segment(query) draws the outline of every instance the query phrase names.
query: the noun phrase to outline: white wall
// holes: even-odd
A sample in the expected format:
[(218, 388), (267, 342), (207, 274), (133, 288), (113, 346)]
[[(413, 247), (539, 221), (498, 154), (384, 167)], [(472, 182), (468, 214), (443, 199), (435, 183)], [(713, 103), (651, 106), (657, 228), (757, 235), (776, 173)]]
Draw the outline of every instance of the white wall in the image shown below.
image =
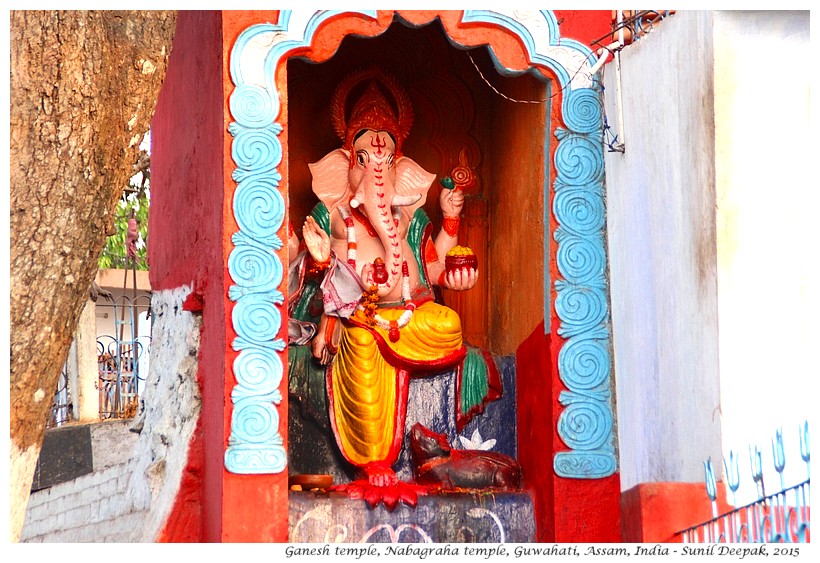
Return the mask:
[[(616, 131), (625, 143), (626, 153), (606, 153), (607, 215), (621, 482), (624, 491), (639, 483), (665, 481), (692, 482), (703, 481), (702, 460), (720, 455), (717, 299), (715, 241), (711, 13), (680, 11), (660, 24), (657, 30), (621, 51), (623, 102), (623, 131)], [(609, 125), (617, 126), (615, 64), (605, 66), (605, 106)]]
[(781, 485), (773, 468), (771, 438), (781, 425), (787, 453), (787, 486), (806, 478), (805, 466), (800, 458), (798, 426), (810, 413), (813, 382), (820, 376), (816, 353), (820, 342), (817, 263), (818, 185), (812, 139), (818, 131), (810, 127), (809, 105), (812, 52), (809, 45), (809, 12), (717, 12), (714, 17), (718, 276), (721, 394), (724, 450), (733, 449), (741, 454), (741, 476), (745, 475), (746, 493), (752, 493), (747, 444), (760, 444), (768, 492)]
[(151, 302), (157, 318), (154, 324), (151, 369), (142, 396), (144, 400), (143, 429), (138, 436), (120, 423), (100, 423), (92, 427), (93, 473), (31, 494), (21, 542), (116, 542), (155, 541), (173, 506), (188, 459), (189, 445), (199, 416), (201, 401), (197, 380), (199, 340), (201, 318), (183, 310), (182, 304), (191, 291), (188, 286), (154, 293)]
[(95, 302), (88, 300), (81, 314), (75, 334), (75, 344), (77, 352), (77, 363), (78, 379), (76, 387), (72, 388), (72, 397), (78, 404), (74, 411), (76, 419), (83, 422), (99, 420), (99, 380), (97, 354), (97, 340), (95, 309)]
[[(818, 294), (814, 224), (818, 198), (812, 159), (809, 117), (809, 14), (805, 12), (678, 12), (649, 35), (622, 51), (623, 107), (625, 154), (607, 153), (608, 232), (622, 488), (653, 481), (703, 481), (702, 462), (710, 456), (722, 475), (721, 454), (732, 449), (741, 455), (741, 481), (751, 491), (748, 445), (761, 445), (768, 492), (780, 486), (772, 469), (771, 436), (782, 425), (787, 448), (787, 486), (806, 476), (799, 454), (798, 424), (809, 416), (809, 383), (820, 374), (813, 352), (820, 340)], [(606, 108), (609, 124), (617, 124), (614, 64), (605, 68)]]

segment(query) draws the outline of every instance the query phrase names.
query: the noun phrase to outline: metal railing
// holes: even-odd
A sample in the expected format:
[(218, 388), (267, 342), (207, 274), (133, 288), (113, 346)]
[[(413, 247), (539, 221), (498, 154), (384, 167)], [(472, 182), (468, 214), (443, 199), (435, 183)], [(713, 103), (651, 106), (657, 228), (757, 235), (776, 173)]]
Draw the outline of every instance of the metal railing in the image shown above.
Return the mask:
[(146, 312), (150, 318), (150, 298), (146, 296), (138, 296), (133, 301), (125, 296), (121, 296), (111, 304), (101, 305), (112, 309), (114, 321), (114, 335), (99, 335), (97, 340), (99, 411), (101, 419), (118, 418), (131, 418), (137, 413), (141, 386), (147, 375), (147, 364), (150, 348), (150, 337), (139, 336), (139, 315)]
[(616, 10), (614, 13), (611, 32), (591, 42), (592, 47), (596, 45), (603, 47), (617, 40), (621, 47), (637, 41), (654, 30), (660, 22), (675, 14), (675, 10)]
[[(806, 543), (810, 541), (810, 451), (808, 422), (804, 422), (799, 431), (800, 443), (800, 455), (806, 467), (806, 480), (787, 488), (784, 475), (786, 460), (782, 431), (778, 430), (772, 443), (773, 465), (779, 476), (780, 488), (778, 492), (766, 495), (761, 451), (759, 447), (749, 448), (751, 475), (757, 491), (757, 500), (718, 516), (717, 489), (714, 468), (710, 459), (704, 463), (707, 495), (711, 503), (713, 519), (680, 532), (684, 543)], [(731, 450), (728, 458), (723, 460), (726, 473), (726, 484), (737, 502), (737, 492), (740, 486), (739, 457)]]
[(68, 374), (68, 359), (63, 367), (58, 380), (56, 391), (53, 398), (51, 410), (49, 418), (46, 424), (46, 428), (51, 428), (58, 427), (72, 419), (72, 407), (71, 398), (69, 393)]

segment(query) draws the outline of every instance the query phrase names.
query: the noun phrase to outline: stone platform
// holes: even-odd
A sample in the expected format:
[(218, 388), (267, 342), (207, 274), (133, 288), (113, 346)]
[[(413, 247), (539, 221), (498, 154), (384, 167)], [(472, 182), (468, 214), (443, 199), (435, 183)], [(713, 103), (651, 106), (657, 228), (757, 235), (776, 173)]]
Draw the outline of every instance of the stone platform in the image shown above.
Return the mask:
[(458, 493), (420, 497), (415, 509), (400, 503), (391, 513), (381, 504), (370, 510), (364, 500), (353, 500), (339, 493), (291, 492), (289, 496), (289, 541), (296, 543), (342, 543), (352, 542), (375, 543), (462, 543), (529, 543), (535, 541), (535, 532), (533, 504), (530, 494), (525, 492), (505, 493)]

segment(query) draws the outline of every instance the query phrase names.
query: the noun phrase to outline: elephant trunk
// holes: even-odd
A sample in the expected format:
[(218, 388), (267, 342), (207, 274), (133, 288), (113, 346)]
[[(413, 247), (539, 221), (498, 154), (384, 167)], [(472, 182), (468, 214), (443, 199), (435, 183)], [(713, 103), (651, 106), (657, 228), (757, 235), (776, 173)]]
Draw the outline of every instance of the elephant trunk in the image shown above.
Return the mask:
[(368, 197), (364, 198), (362, 205), (368, 217), (382, 244), (384, 254), (382, 258), (386, 269), (387, 279), (384, 283), (378, 284), (378, 297), (383, 297), (391, 293), (402, 278), (402, 265), (404, 261), (404, 255), (402, 241), (392, 214), (392, 201), (385, 193), (378, 175), (367, 190)]

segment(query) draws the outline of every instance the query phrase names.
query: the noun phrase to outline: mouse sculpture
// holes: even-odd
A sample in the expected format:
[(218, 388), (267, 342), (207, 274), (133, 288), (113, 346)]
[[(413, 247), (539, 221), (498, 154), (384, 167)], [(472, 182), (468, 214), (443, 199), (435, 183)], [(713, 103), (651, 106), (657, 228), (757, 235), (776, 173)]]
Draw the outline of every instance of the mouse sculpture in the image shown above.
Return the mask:
[(521, 489), (521, 467), (512, 457), (499, 453), (480, 450), (453, 450), (444, 435), (435, 433), (418, 423), (411, 428), (411, 447), (415, 468), (416, 482), (431, 489), (445, 491), (485, 489), (499, 491), (512, 491)]

